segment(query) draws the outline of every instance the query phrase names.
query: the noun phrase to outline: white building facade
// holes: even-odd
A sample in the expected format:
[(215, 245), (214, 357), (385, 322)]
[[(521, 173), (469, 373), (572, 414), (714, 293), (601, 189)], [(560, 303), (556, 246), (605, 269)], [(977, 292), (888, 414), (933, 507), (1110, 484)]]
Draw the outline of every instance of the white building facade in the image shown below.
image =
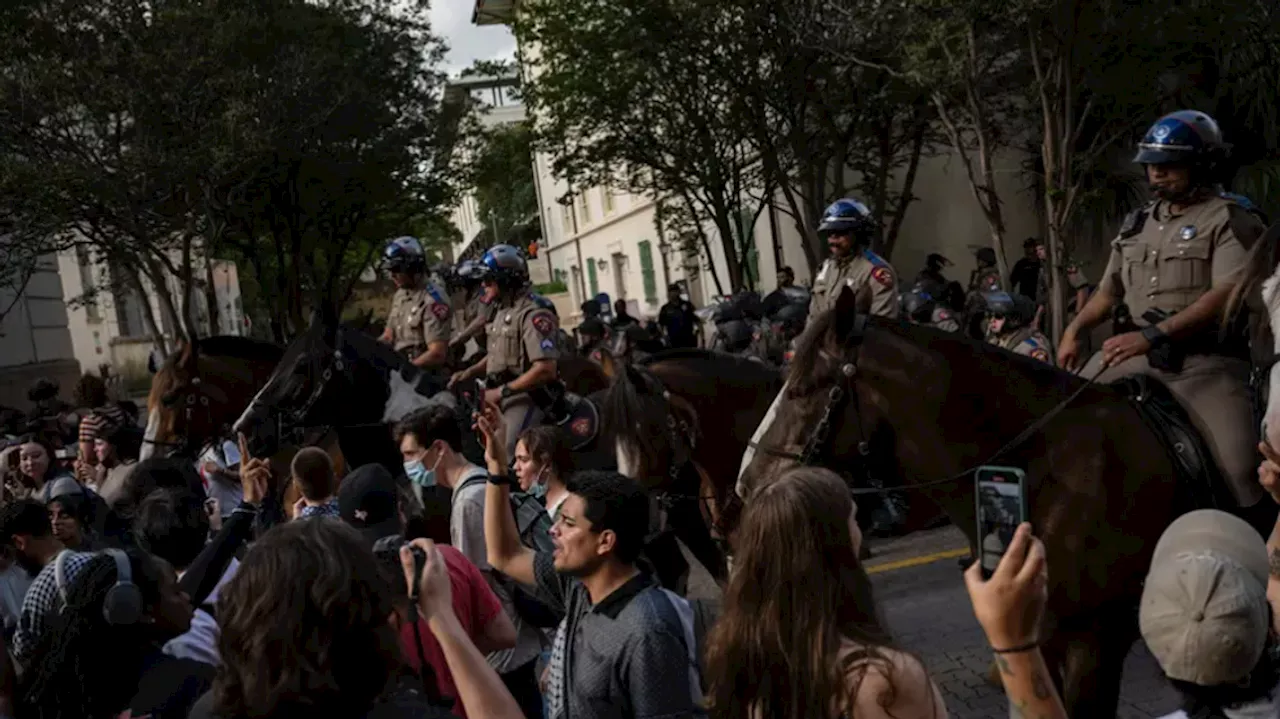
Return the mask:
[(70, 401), (72, 392), (80, 375), (80, 364), (77, 360), (68, 326), (68, 313), (64, 302), (58, 264), (53, 255), (42, 259), (37, 270), (19, 293), (12, 287), (0, 288), (0, 310), (5, 312), (0, 324), (0, 405), (26, 410), (31, 408), (26, 392), (37, 379), (48, 378), (58, 382), (63, 400)]
[[(155, 288), (147, 278), (141, 277), (145, 298), (128, 285), (121, 268), (96, 261), (84, 247), (62, 252), (57, 259), (62, 281), (61, 300), (66, 308), (67, 324), (75, 358), (86, 371), (97, 372), (100, 366), (108, 365), (111, 373), (123, 378), (126, 384), (136, 385), (146, 377), (148, 358), (155, 344), (144, 310), (144, 301), (148, 305), (167, 347), (172, 351), (181, 335), (172, 318), (164, 311)], [(202, 286), (194, 290), (191, 299), (197, 325), (203, 334), (248, 335), (248, 329), (240, 295), (238, 272), (234, 262), (215, 260), (206, 268), (204, 259), (194, 259), (195, 270), (202, 285), (211, 281), (217, 306), (217, 326), (211, 326), (208, 299)], [(167, 277), (168, 293), (181, 313), (181, 285), (177, 277)]]

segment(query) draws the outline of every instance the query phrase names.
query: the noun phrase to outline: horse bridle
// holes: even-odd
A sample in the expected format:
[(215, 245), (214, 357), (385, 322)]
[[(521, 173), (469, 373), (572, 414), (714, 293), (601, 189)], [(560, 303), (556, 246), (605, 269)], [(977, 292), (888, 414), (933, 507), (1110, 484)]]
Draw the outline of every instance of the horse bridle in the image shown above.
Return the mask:
[[(840, 372), (847, 387), (837, 383), (829, 390), (826, 404), (818, 423), (798, 452), (772, 447), (753, 440), (748, 443), (752, 449), (779, 458), (792, 460), (806, 466), (814, 465), (826, 450), (833, 415), (848, 395), (853, 400), (858, 432), (858, 451), (864, 462), (872, 451), (862, 425), (862, 414), (857, 404), (858, 397), (854, 383), (857, 373), (857, 355), (866, 331), (867, 315), (858, 315), (848, 341), (853, 344), (854, 356), (848, 361), (841, 363)], [(1092, 384), (1094, 379), (1106, 369), (1105, 363), (1091, 378), (982, 462), (955, 474), (939, 479), (887, 487), (876, 481), (867, 473), (867, 478), (875, 487), (849, 487), (853, 495), (876, 495), (905, 490), (919, 490), (951, 483), (970, 477), (979, 467), (991, 464), (1019, 446), (1043, 428)], [(824, 349), (819, 349), (820, 356), (838, 362), (843, 360)]]
[[(183, 411), (188, 425), (192, 422), (197, 403), (203, 408), (211, 426), (217, 426), (213, 419), (213, 410), (215, 406), (225, 406), (229, 401), (227, 395), (215, 386), (203, 382), (201, 377), (196, 375), (165, 393), (160, 399), (160, 403), (166, 407), (171, 408), (178, 404), (178, 399), (185, 396)], [(183, 449), (191, 447), (191, 438), (185, 435), (175, 435), (175, 440), (165, 441), (144, 438), (141, 442), (155, 446)], [(226, 432), (230, 432), (230, 424), (223, 422), (219, 428)]]

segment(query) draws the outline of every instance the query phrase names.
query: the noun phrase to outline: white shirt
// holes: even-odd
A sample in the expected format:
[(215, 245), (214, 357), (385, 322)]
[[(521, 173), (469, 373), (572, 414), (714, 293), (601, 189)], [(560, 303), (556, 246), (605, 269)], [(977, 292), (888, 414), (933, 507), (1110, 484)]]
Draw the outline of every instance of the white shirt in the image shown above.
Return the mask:
[[(163, 648), (163, 653), (176, 658), (197, 660), (214, 666), (221, 664), (217, 646), (220, 631), (215, 618), (202, 609), (197, 608), (193, 614), (189, 631), (167, 642)], [(217, 584), (204, 602), (208, 604), (215, 604), (220, 590), (234, 575), (238, 567), (238, 561), (233, 558)]]

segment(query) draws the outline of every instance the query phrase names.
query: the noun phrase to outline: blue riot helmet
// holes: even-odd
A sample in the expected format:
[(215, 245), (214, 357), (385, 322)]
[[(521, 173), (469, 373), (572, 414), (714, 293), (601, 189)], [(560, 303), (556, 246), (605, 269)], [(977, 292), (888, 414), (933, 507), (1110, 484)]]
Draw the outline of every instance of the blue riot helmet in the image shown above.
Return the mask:
[(825, 211), (817, 229), (819, 233), (824, 235), (839, 234), (851, 234), (856, 243), (864, 244), (870, 241), (877, 229), (877, 224), (868, 208), (858, 200), (850, 198), (843, 198), (831, 204)]
[(1003, 291), (991, 291), (983, 293), (986, 313), (989, 317), (1005, 319), (1002, 332), (1028, 325), (1034, 319), (1035, 305), (1031, 300), (1018, 294), (1013, 294)]
[(914, 323), (928, 323), (932, 321), (932, 313), (936, 302), (930, 293), (919, 287), (917, 287), (901, 295), (900, 299), (902, 310)]
[(421, 244), (416, 238), (409, 236), (401, 236), (388, 243), (384, 250), (383, 257), (384, 264), (389, 271), (395, 273), (413, 273), (425, 271), (426, 267), (426, 256)]
[[(1218, 182), (1215, 173), (1220, 162), (1226, 158), (1229, 147), (1223, 140), (1222, 134), (1215, 119), (1200, 111), (1182, 110), (1164, 116), (1149, 128), (1139, 145), (1133, 161), (1145, 165), (1174, 165), (1187, 167), (1191, 171), (1189, 191), (1201, 187), (1212, 187)], [(1153, 193), (1165, 200), (1177, 200), (1184, 190), (1174, 191), (1165, 185), (1157, 184), (1152, 187)]]
[(530, 280), (527, 263), (517, 248), (508, 244), (498, 244), (486, 251), (480, 261), (484, 269), (484, 279), (494, 281), (501, 289), (521, 289), (527, 286)]

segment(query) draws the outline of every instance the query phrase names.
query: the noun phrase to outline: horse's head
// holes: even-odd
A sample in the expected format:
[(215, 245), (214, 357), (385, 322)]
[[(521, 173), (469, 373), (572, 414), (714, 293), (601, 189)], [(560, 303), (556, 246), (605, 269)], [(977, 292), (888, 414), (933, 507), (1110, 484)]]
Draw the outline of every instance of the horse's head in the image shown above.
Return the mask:
[(696, 443), (698, 420), (695, 410), (685, 401), (671, 394), (654, 374), (644, 367), (616, 362), (607, 357), (606, 369), (613, 381), (603, 400), (605, 434), (614, 438), (618, 471), (634, 479), (647, 488), (662, 488), (674, 479), (673, 474), (688, 458)]
[(400, 400), (405, 393), (418, 396), (407, 409), (413, 409), (426, 402), (426, 397), (439, 389), (431, 379), (390, 348), (365, 333), (340, 325), (331, 314), (317, 314), (308, 329), (289, 345), (274, 371), (234, 425), (234, 431), (247, 435), (250, 452), (256, 455), (274, 453), (284, 435), (316, 427), (348, 427), (379, 424), (394, 417), (385, 416), (392, 402), (406, 403)]
[(912, 352), (912, 345), (882, 327), (875, 332), (887, 341), (869, 343), (869, 316), (858, 312), (859, 296), (847, 288), (842, 291), (832, 312), (815, 318), (797, 341), (797, 351), (786, 381), (745, 452), (739, 474), (737, 493), (745, 499), (760, 485), (794, 464), (824, 465), (855, 477), (862, 473), (873, 449), (873, 440), (885, 426), (890, 405), (905, 416), (923, 414), (921, 399), (942, 389), (930, 386), (925, 365), (932, 360), (922, 352)]
[(209, 438), (225, 435), (228, 428), (227, 413), (234, 410), (228, 407), (229, 396), (219, 385), (218, 372), (201, 358), (194, 343), (184, 343), (177, 353), (168, 359), (154, 376), (147, 403), (148, 417), (140, 458), (145, 460), (157, 453), (193, 454)]

